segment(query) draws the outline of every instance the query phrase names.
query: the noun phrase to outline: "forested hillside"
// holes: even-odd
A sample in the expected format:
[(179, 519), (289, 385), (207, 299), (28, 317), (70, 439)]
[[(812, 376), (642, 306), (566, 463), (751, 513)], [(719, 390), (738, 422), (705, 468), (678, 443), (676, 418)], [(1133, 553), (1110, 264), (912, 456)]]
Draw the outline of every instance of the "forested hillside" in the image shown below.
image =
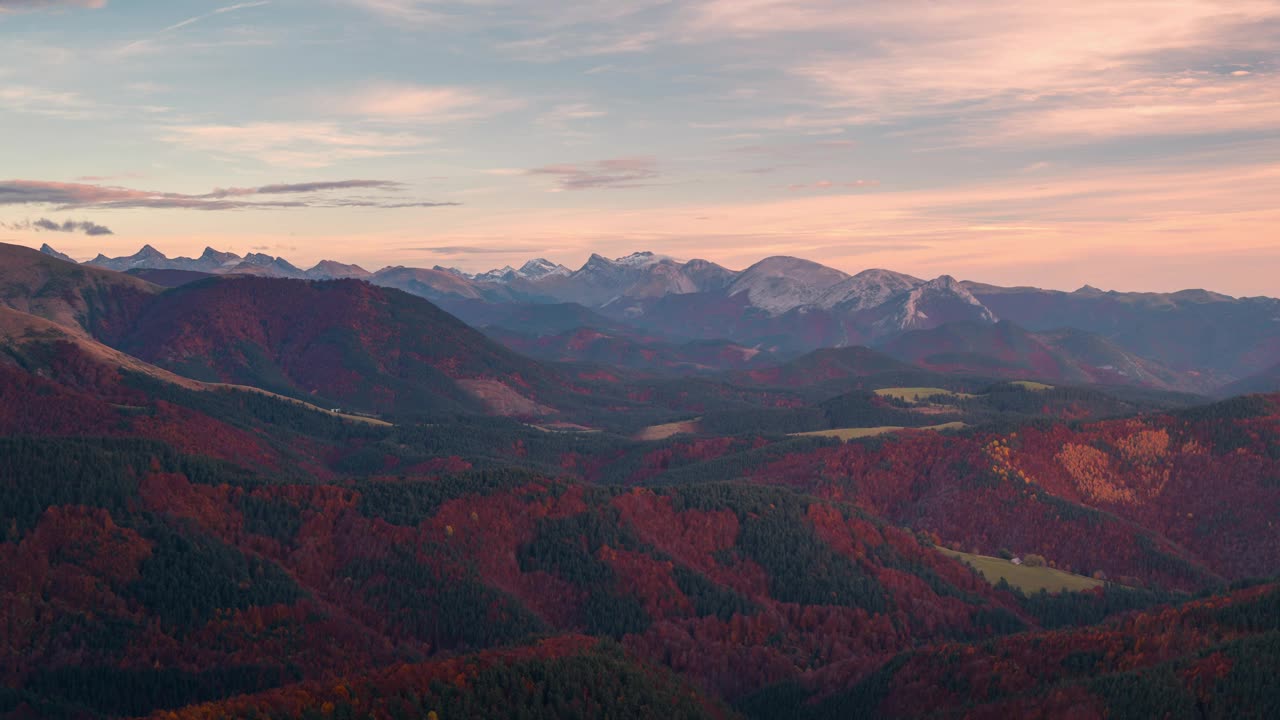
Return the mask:
[[(1275, 578), (1280, 572), (1280, 397), (1259, 394), (1207, 405), (1190, 396), (1150, 389), (1063, 386), (921, 370), (866, 349), (822, 351), (776, 368), (713, 378), (643, 377), (605, 365), (548, 366), (510, 353), (421, 300), (361, 283), (215, 277), (163, 292), (142, 286), (125, 322), (101, 325), (0, 307), (0, 718), (302, 718), (474, 716), (500, 712), (532, 717), (847, 717), (851, 707), (869, 717), (1032, 715), (1137, 716), (1157, 701), (1171, 717), (1201, 711), (1218, 718), (1274, 706), (1274, 684), (1251, 668), (1275, 654)], [(977, 555), (1054, 570), (1083, 590), (1047, 594), (979, 573), (962, 560)], [(490, 377), (556, 411), (496, 413), (466, 383)]]

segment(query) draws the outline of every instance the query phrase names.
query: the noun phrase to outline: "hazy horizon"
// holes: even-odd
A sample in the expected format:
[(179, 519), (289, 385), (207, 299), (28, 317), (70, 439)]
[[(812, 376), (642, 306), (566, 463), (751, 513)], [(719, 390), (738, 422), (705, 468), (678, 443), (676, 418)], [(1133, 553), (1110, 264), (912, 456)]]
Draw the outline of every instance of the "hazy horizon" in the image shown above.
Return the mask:
[(258, 0), (247, 2), (80, 0), (0, 0), (0, 132), (8, 139), (0, 184), (0, 240), (37, 247), (44, 242), (77, 258), (126, 255), (149, 243), (171, 256), (197, 256), (204, 247), (283, 256), (301, 266), (328, 259), (364, 265), (455, 266), (474, 273), (540, 256), (576, 268), (594, 251), (611, 258), (642, 250), (743, 268), (768, 255), (792, 255), (850, 272), (879, 267), (928, 278), (943, 274), (991, 284), (1165, 292), (1200, 287), (1237, 296), (1276, 295), (1280, 266), (1280, 31), (1280, 4), (1271, 0), (1161, 0), (1064, 7), (1055, 4), (874, 2), (854, 6), (834, 0), (622, 0), (564, 5), (506, 0)]

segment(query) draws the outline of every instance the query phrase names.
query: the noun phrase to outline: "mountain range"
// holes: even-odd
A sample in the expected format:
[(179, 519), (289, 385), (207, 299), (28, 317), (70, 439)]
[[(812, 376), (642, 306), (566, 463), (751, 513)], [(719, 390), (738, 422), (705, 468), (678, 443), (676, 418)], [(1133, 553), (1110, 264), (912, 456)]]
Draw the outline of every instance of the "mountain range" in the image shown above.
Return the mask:
[[(1208, 393), (1255, 380), (1263, 387), (1280, 354), (1280, 299), (1237, 298), (1202, 290), (1161, 293), (1106, 292), (1087, 286), (1074, 292), (986, 285), (943, 276), (927, 280), (878, 268), (852, 275), (800, 258), (770, 257), (738, 272), (704, 260), (681, 261), (643, 251), (612, 260), (594, 253), (577, 271), (541, 258), (523, 264), (471, 275), (453, 268), (388, 267), (374, 272), (327, 259), (304, 271), (284, 259), (262, 254), (237, 255), (208, 248), (199, 258), (169, 258), (149, 245), (130, 257), (109, 258), (100, 255), (85, 264), (125, 272), (170, 285), (203, 277), (183, 273), (240, 274), (301, 279), (358, 279), (424, 297), (516, 349), (568, 361), (636, 353), (665, 358), (650, 369), (727, 370), (742, 366), (736, 355), (725, 356), (727, 365), (676, 358), (670, 348), (696, 341), (722, 342), (745, 348), (762, 357), (784, 358), (821, 348), (861, 345), (892, 348), (916, 362), (931, 357), (936, 363), (963, 346), (967, 359), (955, 367), (1002, 366), (1008, 359), (992, 356), (999, 348), (987, 342), (998, 323), (1011, 323), (1037, 340), (1040, 360), (1012, 366), (1043, 381), (1117, 383)], [(606, 351), (598, 338), (591, 353), (574, 351), (571, 342), (551, 355), (549, 342), (539, 336), (587, 329), (616, 339), (617, 347)], [(944, 328), (941, 334), (902, 336)], [(46, 244), (45, 254), (65, 257)]]
[[(1115, 340), (1160, 346), (1154, 333), (1032, 328), (1015, 303), (986, 302), (1004, 292), (945, 277), (926, 282), (880, 270), (854, 276), (784, 258), (745, 274), (643, 256), (592, 265), (634, 298), (557, 301), (530, 289), (574, 274), (484, 282), (439, 269), (394, 268), (401, 284), (455, 281), (449, 311), (418, 294), (358, 278), (304, 279), (186, 267), (106, 269), (0, 244), (0, 628), (0, 718), (224, 718), (562, 716), (760, 718), (933, 717), (1238, 717), (1274, 705), (1280, 626), (1280, 393), (1217, 401), (1169, 389), (1181, 375)], [(643, 328), (636, 319), (678, 308), (749, 308), (740, 316), (786, 338), (788, 321), (839, 314), (876, 343), (796, 351)], [(1197, 307), (1243, 302), (1205, 294), (1122, 298), (1086, 291), (1122, 329), (1140, 321), (1177, 331)], [(921, 326), (884, 331), (883, 318), (918, 319)], [(1265, 369), (1242, 387), (1245, 392), (1276, 376)], [(1263, 334), (1236, 336), (1264, 349)]]

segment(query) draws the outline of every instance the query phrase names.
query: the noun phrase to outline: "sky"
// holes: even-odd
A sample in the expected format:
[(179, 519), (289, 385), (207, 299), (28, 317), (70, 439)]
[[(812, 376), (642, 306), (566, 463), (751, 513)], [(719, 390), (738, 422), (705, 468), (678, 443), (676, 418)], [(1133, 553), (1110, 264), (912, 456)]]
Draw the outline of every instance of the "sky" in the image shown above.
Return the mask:
[(148, 242), (171, 256), (199, 254), (204, 248), (283, 255), (303, 268), (325, 258), (365, 265), (453, 266), (476, 272), (541, 256), (577, 268), (593, 251), (614, 258), (642, 249), (742, 268), (768, 255), (794, 255), (852, 272), (873, 267), (1012, 285), (1157, 291), (1202, 287), (1236, 295), (1280, 295), (1280, 0), (947, 1), (937, 0), (251, 0), (0, 0), (0, 241), (50, 245), (75, 257), (131, 254)]

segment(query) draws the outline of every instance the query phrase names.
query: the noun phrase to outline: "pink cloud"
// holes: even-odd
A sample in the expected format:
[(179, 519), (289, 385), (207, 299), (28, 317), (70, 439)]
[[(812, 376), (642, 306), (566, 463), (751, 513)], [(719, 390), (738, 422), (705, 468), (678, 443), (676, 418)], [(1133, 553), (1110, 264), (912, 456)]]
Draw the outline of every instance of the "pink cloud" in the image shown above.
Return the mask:
[(464, 88), (409, 85), (376, 85), (369, 88), (346, 94), (341, 98), (326, 98), (323, 103), (328, 108), (336, 108), (344, 114), (364, 116), (370, 119), (423, 122), (453, 122), (492, 115), (519, 107), (521, 103), (513, 99), (493, 96)]
[[(511, 237), (566, 248), (565, 255), (553, 259), (572, 265), (573, 255), (595, 251), (623, 254), (639, 248), (680, 256), (697, 247), (697, 255), (735, 267), (769, 254), (806, 255), (848, 271), (881, 265), (920, 275), (952, 274), (1051, 284), (1022, 270), (1034, 265), (1053, 278), (1053, 264), (1121, 255), (1134, 261), (1122, 267), (1135, 279), (1147, 276), (1137, 257), (1167, 265), (1217, 263), (1231, 254), (1256, 253), (1248, 268), (1235, 267), (1238, 276), (1255, 278), (1238, 284), (1231, 275), (1200, 278), (1199, 284), (1213, 284), (1225, 291), (1262, 293), (1265, 274), (1280, 275), (1280, 246), (1268, 242), (1280, 224), (1280, 164), (1262, 163), (1200, 168), (1155, 167), (1129, 170), (1045, 172), (1033, 184), (1021, 175), (1007, 180), (933, 189), (860, 192), (858, 188), (833, 188), (774, 200), (733, 203), (671, 203), (599, 209), (529, 208), (510, 215), (496, 215), (483, 209), (461, 210), (454, 226), (440, 225), (432, 238), (444, 246), (489, 245)], [(579, 166), (562, 166), (556, 172), (573, 172)]]
[(700, 43), (719, 36), (819, 35), (842, 42), (813, 43), (819, 49), (791, 62), (790, 73), (808, 82), (812, 109), (779, 117), (746, 119), (739, 127), (814, 128), (890, 123), (921, 117), (949, 121), (933, 125), (936, 134), (960, 135), (960, 145), (992, 145), (1013, 142), (1074, 141), (1114, 137), (1261, 130), (1278, 125), (1276, 76), (1246, 64), (1224, 73), (1211, 65), (1225, 56), (1267, 58), (1280, 51), (1280, 37), (1272, 31), (1280, 19), (1280, 5), (1270, 0), (1153, 0), (1137, 3), (1010, 3), (999, 0), (951, 3), (916, 0), (888, 3), (850, 3), (838, 0), (708, 0), (683, 14), (685, 40)]

